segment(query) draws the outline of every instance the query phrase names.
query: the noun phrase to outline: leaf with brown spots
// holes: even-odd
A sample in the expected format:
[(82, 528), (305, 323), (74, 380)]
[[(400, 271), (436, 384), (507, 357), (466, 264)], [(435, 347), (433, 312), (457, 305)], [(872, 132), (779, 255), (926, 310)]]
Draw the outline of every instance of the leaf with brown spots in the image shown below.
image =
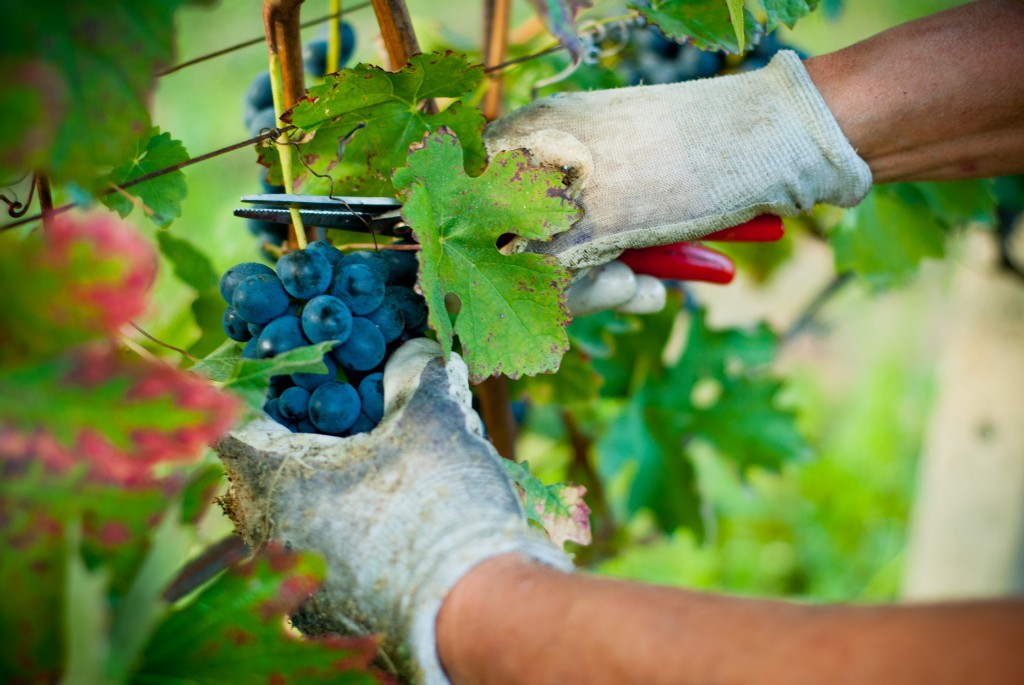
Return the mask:
[(133, 682), (146, 683), (185, 682), (206, 685), (225, 683), (295, 683), (368, 684), (384, 682), (384, 677), (369, 666), (377, 651), (373, 638), (345, 638), (333, 636), (303, 640), (285, 629), (284, 617), (293, 612), (317, 589), (325, 574), (325, 566), (316, 555), (287, 552), (279, 544), (272, 544), (256, 559), (234, 567), (207, 587), (190, 603), (168, 615), (149, 642)]
[[(477, 173), (484, 167), (486, 156), (481, 137), (484, 121), (482, 114), (474, 108), (457, 101), (438, 113), (425, 112), (420, 106), (422, 101), (432, 98), (461, 98), (477, 90), (483, 78), (482, 66), (469, 64), (465, 56), (452, 53), (414, 55), (406, 68), (391, 73), (375, 66), (364, 64), (327, 76), (324, 83), (309, 90), (306, 98), (284, 115), (283, 119), (313, 136), (298, 146), (298, 152), (307, 168), (332, 179), (321, 178), (299, 165), (294, 166), (298, 174), (296, 192), (319, 194), (393, 196), (396, 191), (390, 180), (393, 170), (404, 165), (410, 144), (421, 140), (426, 133), (445, 126), (455, 131), (464, 142), (465, 168), (470, 173)], [(261, 163), (271, 165), (271, 181), (279, 178), (276, 167), (279, 163), (275, 148), (261, 149)]]
[[(554, 257), (526, 252), (506, 256), (495, 245), (502, 236), (511, 235), (533, 240), (546, 240), (567, 229), (579, 217), (576, 205), (566, 197), (559, 174), (530, 167), (523, 151), (499, 153), (480, 176), (471, 179), (462, 169), (463, 148), (454, 133), (445, 129), (427, 136), (421, 147), (409, 155), (408, 166), (396, 172), (393, 178), (404, 197), (403, 218), (412, 227), (421, 245), (419, 283), (428, 302), (430, 326), (435, 330), (446, 355), (452, 350), (454, 335), (458, 335), (473, 381), (501, 373), (514, 377), (554, 371), (568, 346), (565, 328), (569, 319), (564, 293), (570, 274)], [(444, 300), (450, 294), (458, 297), (462, 307), (451, 321)]]

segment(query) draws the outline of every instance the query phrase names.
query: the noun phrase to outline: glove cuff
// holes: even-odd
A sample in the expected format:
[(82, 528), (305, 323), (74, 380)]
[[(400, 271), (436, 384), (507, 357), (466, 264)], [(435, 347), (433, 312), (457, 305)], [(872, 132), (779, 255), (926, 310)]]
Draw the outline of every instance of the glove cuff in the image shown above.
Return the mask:
[[(853, 207), (865, 197), (872, 185), (872, 175), (869, 167), (859, 156), (846, 137), (824, 99), (813, 82), (797, 53), (790, 50), (782, 50), (763, 71), (768, 80), (768, 87), (785, 105), (786, 110), (793, 112), (801, 125), (806, 137), (802, 143), (805, 150), (795, 150), (799, 156), (808, 155), (815, 161), (807, 180), (810, 185), (811, 204), (821, 202), (841, 207)], [(802, 206), (801, 210), (808, 211), (811, 206)]]
[(419, 668), (418, 681), (426, 685), (451, 685), (440, 661), (436, 644), (436, 621), (443, 601), (458, 581), (478, 565), (492, 558), (511, 553), (522, 554), (540, 563), (565, 572), (573, 571), (573, 564), (567, 555), (555, 547), (538, 532), (522, 528), (522, 521), (517, 521), (501, 534), (494, 537), (477, 538), (473, 544), (460, 546), (454, 554), (444, 557), (429, 582), (423, 584), (416, 596), (409, 639), (415, 661)]

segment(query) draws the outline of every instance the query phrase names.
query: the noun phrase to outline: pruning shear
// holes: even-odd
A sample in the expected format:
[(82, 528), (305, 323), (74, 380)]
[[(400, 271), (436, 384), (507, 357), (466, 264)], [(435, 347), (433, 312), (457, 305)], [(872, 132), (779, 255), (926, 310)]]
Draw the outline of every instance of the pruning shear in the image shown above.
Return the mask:
[[(274, 223), (291, 223), (290, 209), (298, 209), (304, 224), (317, 227), (341, 229), (393, 236), (409, 236), (410, 230), (401, 220), (401, 201), (389, 197), (335, 196), (316, 196), (292, 194), (261, 194), (243, 196), (240, 201), (254, 206), (234, 210), (235, 216)], [(627, 250), (618, 258), (636, 273), (669, 280), (700, 281), (723, 284), (731, 282), (735, 274), (735, 266), (729, 257), (704, 245), (691, 242), (681, 242), (669, 245)], [(781, 218), (770, 215), (760, 215), (744, 223), (706, 235), (701, 241), (718, 242), (770, 242), (780, 240), (784, 231)]]

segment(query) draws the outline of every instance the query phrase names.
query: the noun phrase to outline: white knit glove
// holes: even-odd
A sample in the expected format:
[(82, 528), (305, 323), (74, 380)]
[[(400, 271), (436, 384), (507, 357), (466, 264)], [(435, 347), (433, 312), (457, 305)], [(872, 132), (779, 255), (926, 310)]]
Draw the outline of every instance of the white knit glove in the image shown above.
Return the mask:
[(683, 83), (554, 95), (526, 106), (491, 124), (484, 134), (489, 153), (525, 147), (536, 164), (564, 169), (586, 213), (572, 228), (546, 243), (532, 243), (528, 249), (556, 255), (563, 265), (575, 270), (608, 262), (627, 249), (694, 240), (714, 231), (738, 225), (760, 214), (788, 216), (807, 211), (820, 202), (846, 207), (856, 205), (871, 188), (871, 171), (851, 147), (794, 51), (782, 51), (762, 70)]
[(247, 542), (255, 547), (272, 537), (295, 549), (320, 552), (329, 567), (325, 583), (293, 620), (307, 635), (332, 632), (381, 636), (383, 657), (404, 682), (448, 684), (436, 652), (435, 621), (444, 597), (462, 576), (485, 559), (515, 551), (560, 569), (571, 570), (573, 564), (541, 534), (527, 526), (520, 499), (491, 444), (481, 437), (480, 419), (472, 410), (465, 363), (454, 353), (446, 365), (435, 342), (419, 338), (405, 344), (389, 359), (384, 376), (385, 418), (373, 432), (348, 438), (293, 433), (269, 420), (255, 421), (215, 446), (231, 477), (228, 509)]

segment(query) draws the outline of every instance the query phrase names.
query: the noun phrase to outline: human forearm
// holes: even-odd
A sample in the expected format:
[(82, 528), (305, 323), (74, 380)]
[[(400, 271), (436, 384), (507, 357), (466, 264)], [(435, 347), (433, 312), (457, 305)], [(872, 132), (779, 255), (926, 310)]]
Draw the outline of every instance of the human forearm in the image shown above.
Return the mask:
[(733, 598), (562, 573), (508, 556), (488, 561), (467, 575), (448, 596), (438, 620), (438, 645), (443, 664), (455, 684), (630, 683), (758, 683), (960, 683), (965, 682), (1024, 683), (1024, 659), (1018, 646), (1024, 634), (1024, 604), (1017, 602), (901, 607), (813, 607), (789, 603)]
[(1020, 38), (1024, 33), (1024, 3), (1019, 0), (982, 0), (891, 29), (843, 50), (807, 60), (805, 66), (857, 153), (870, 165), (875, 183), (915, 180), (938, 180), (993, 176), (1024, 172), (1024, 50), (1020, 50)]

